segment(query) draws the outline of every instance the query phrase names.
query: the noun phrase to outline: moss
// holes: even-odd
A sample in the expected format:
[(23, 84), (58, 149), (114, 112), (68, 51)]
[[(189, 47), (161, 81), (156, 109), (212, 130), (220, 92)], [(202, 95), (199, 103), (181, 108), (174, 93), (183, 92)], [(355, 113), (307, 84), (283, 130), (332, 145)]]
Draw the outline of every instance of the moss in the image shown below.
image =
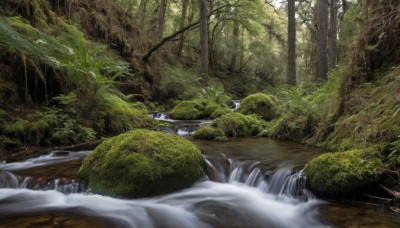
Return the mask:
[(176, 106), (174, 108), (170, 113), (170, 117), (173, 119), (186, 120), (200, 119), (201, 115), (201, 112), (195, 107), (198, 107), (196, 103), (191, 101), (184, 101), (182, 102)]
[(193, 137), (194, 139), (213, 140), (217, 138), (217, 137), (221, 137), (224, 136), (224, 133), (222, 129), (213, 127), (209, 125), (205, 125), (196, 131)]
[[(202, 111), (203, 116), (207, 117), (211, 117), (212, 116), (212, 112), (213, 114), (216, 110), (220, 109), (220, 106), (213, 102), (211, 102), (211, 103), (207, 105), (203, 112)], [(212, 119), (214, 119), (213, 117)]]
[(204, 160), (199, 150), (191, 143), (187, 140), (174, 135), (165, 133), (138, 129), (120, 135), (107, 140), (100, 145), (92, 152), (88, 156), (84, 161), (79, 171), (80, 176), (88, 182), (88, 186), (91, 191), (102, 194), (121, 197), (141, 197), (172, 192), (189, 186), (204, 175), (203, 170)]
[(243, 100), (237, 110), (237, 112), (247, 115), (248, 114), (256, 114), (262, 117), (262, 119), (267, 120), (271, 120), (275, 118), (276, 114), (275, 107), (276, 105), (268, 95), (262, 93), (258, 93), (256, 94), (250, 95)]
[(380, 176), (381, 172), (378, 168), (383, 165), (377, 154), (373, 149), (365, 149), (361, 150), (357, 150), (342, 152), (324, 154), (314, 159), (307, 164), (304, 171), (307, 178), (307, 182), (314, 192), (326, 196), (332, 196), (345, 194), (355, 189), (365, 185), (372, 184), (378, 181)]
[(240, 137), (247, 136), (252, 136), (256, 135), (262, 131), (266, 123), (256, 117), (257, 116), (247, 115), (248, 116), (238, 113), (228, 113), (214, 120), (212, 125), (216, 127), (221, 128), (224, 132), (226, 136)]
[(228, 137), (224, 136), (217, 136), (217, 138), (216, 136), (214, 140), (220, 142), (228, 142), (229, 141)]
[(225, 114), (230, 113), (231, 113), (231, 110), (227, 108), (219, 108), (215, 110), (210, 116), (211, 119), (215, 119)]

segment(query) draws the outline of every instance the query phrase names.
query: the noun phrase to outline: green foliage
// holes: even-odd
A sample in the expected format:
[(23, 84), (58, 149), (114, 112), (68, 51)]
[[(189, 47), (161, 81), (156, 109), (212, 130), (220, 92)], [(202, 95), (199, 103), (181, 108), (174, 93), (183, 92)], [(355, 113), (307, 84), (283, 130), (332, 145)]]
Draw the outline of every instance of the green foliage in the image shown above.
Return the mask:
[(203, 125), (197, 130), (193, 136), (194, 139), (213, 140), (217, 140), (217, 137), (219, 140), (217, 141), (221, 140), (221, 137), (225, 136), (224, 132), (222, 129), (213, 127), (214, 126), (207, 125)]
[[(398, 140), (393, 142), (386, 146), (384, 153), (386, 160), (393, 166), (399, 166), (400, 164), (400, 139)], [(400, 138), (400, 135), (397, 137)]]
[(76, 119), (58, 109), (52, 108), (48, 108), (43, 112), (36, 112), (28, 115), (24, 118), (17, 118), (16, 122), (9, 123), (5, 123), (4, 128), (4, 132), (8, 137), (17, 139), (24, 143), (38, 145), (65, 144), (84, 142), (94, 140), (96, 137), (96, 133), (93, 129), (85, 127)]
[(378, 153), (372, 149), (365, 149), (361, 150), (357, 150), (342, 152), (324, 154), (314, 159), (308, 163), (304, 171), (307, 178), (307, 182), (314, 191), (322, 195), (331, 196), (345, 194), (357, 188), (370, 184), (372, 184), (378, 181), (381, 173), (379, 167), (382, 167), (382, 163), (378, 156)]
[(123, 197), (142, 197), (172, 192), (189, 186), (204, 175), (203, 167), (204, 159), (199, 151), (192, 143), (187, 140), (175, 135), (165, 133), (146, 130), (134, 130), (106, 140), (85, 158), (79, 171), (79, 175), (88, 182), (89, 189), (93, 192), (112, 196)]
[(99, 117), (100, 121), (104, 124), (103, 128), (105, 133), (118, 134), (132, 129), (139, 128), (149, 127), (154, 125), (154, 120), (148, 116), (148, 112), (146, 108), (142, 105), (138, 105), (138, 103), (133, 104), (126, 102), (119, 97), (115, 95), (110, 94), (106, 94), (104, 98), (101, 102), (99, 106)]
[(231, 137), (238, 137), (253, 136), (263, 131), (266, 125), (264, 121), (260, 120), (257, 116), (251, 115), (244, 115), (240, 113), (228, 113), (218, 118), (213, 121), (212, 126), (222, 129), (226, 136)]
[(273, 101), (268, 95), (261, 93), (256, 93), (258, 94), (254, 94), (250, 95), (244, 99), (241, 103), (239, 107), (236, 111), (243, 114), (247, 115), (248, 114), (254, 114), (258, 115), (263, 119), (268, 121), (274, 119), (276, 115), (276, 111), (275, 109), (276, 105)]
[(226, 108), (219, 108), (217, 109), (213, 112), (212, 113), (210, 116), (211, 119), (215, 119), (225, 114), (233, 112), (230, 109)]

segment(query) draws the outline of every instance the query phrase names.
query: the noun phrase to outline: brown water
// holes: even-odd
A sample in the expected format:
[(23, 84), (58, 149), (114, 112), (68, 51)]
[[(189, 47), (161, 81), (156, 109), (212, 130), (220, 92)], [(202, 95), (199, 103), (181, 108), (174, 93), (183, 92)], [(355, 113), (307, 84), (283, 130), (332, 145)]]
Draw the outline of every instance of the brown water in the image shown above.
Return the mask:
[[(321, 227), (325, 226), (340, 227), (400, 227), (400, 216), (388, 209), (363, 204), (327, 202), (313, 199), (305, 201), (275, 193), (271, 190), (273, 174), (269, 182), (264, 180), (263, 173), (274, 171), (278, 181), (287, 180), (278, 173), (292, 174), (291, 168), (298, 170), (307, 162), (322, 152), (321, 150), (291, 142), (278, 141), (265, 138), (240, 138), (226, 143), (199, 141), (194, 142), (213, 166), (221, 165), (225, 171), (226, 180), (219, 183), (207, 181), (195, 185), (185, 191), (153, 198), (134, 200), (122, 200), (101, 196), (80, 193), (84, 189), (77, 185), (79, 181), (77, 174), (84, 153), (66, 158), (49, 156), (35, 161), (0, 167), (4, 171), (0, 176), (0, 182), (11, 175), (15, 175), (19, 183), (31, 181), (25, 186), (33, 190), (15, 188), (0, 189), (0, 227), (180, 227), (184, 228), (189, 227)], [(79, 193), (65, 194), (54, 191), (41, 191), (58, 187), (62, 191), (70, 188)], [(247, 181), (252, 178), (250, 186), (237, 183), (242, 176)], [(251, 174), (260, 171), (257, 179)]]

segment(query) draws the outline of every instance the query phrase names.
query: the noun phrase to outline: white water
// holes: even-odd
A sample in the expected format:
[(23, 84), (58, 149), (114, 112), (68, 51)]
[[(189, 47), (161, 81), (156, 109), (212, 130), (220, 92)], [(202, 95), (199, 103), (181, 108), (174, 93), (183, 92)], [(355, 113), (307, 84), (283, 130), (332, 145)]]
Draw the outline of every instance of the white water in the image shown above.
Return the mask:
[(86, 156), (90, 151), (71, 152), (67, 151), (54, 151), (54, 152), (34, 158), (26, 160), (21, 162), (17, 162), (6, 164), (0, 165), (0, 171), (3, 170), (17, 170), (26, 169), (30, 168), (43, 166), (53, 164), (66, 162), (74, 160), (80, 159)]
[(231, 107), (231, 111), (233, 111), (239, 108), (241, 101), (242, 100), (232, 100), (232, 101), (234, 104), (235, 105)]
[[(134, 200), (118, 199), (104, 196), (81, 193), (83, 189), (77, 181), (57, 179), (44, 183), (36, 183), (34, 177), (21, 178), (8, 171), (0, 171), (0, 197), (0, 213), (3, 217), (18, 216), (35, 213), (48, 213), (56, 211), (62, 213), (73, 213), (85, 216), (96, 217), (104, 219), (114, 227), (169, 227), (173, 228), (204, 227), (321, 227), (325, 226), (317, 220), (318, 211), (316, 206), (322, 203), (314, 198), (304, 187), (304, 179), (300, 172), (295, 172), (291, 169), (283, 168), (268, 176), (263, 175), (258, 166), (260, 162), (248, 161), (236, 161), (231, 158), (207, 156), (207, 181), (202, 181), (187, 189), (182, 191), (158, 197)], [(52, 154), (13, 165), (9, 164), (7, 167), (11, 169), (19, 168), (33, 163), (37, 167), (59, 162), (59, 157)]]
[[(72, 211), (85, 215), (105, 218), (118, 227), (169, 227), (173, 228), (206, 227), (215, 227), (220, 223), (227, 227), (275, 227), (320, 227), (324, 226), (315, 219), (316, 207), (320, 202), (316, 200), (311, 200), (306, 202), (280, 199), (275, 195), (265, 193), (259, 189), (250, 187), (240, 184), (229, 184), (206, 181), (197, 184), (184, 191), (156, 198), (136, 200), (123, 200), (97, 195), (72, 194), (67, 195), (54, 191), (38, 191), (23, 189), (0, 189), (0, 214), (4, 216), (55, 211), (67, 212)], [(208, 214), (209, 207), (213, 207), (213, 213)], [(216, 218), (215, 214), (223, 215)]]

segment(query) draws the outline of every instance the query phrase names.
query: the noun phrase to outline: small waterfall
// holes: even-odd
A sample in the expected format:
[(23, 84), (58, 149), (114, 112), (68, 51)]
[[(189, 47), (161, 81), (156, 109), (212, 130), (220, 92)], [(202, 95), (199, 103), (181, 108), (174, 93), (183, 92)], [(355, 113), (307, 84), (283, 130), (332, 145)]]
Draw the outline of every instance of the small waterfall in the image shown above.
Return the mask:
[(0, 171), (0, 188), (15, 189), (25, 189), (40, 190), (44, 191), (49, 190), (54, 190), (66, 194), (78, 193), (82, 192), (86, 190), (86, 188), (83, 184), (78, 181), (64, 178), (60, 178), (52, 180), (47, 179), (38, 177), (23, 177), (17, 176), (12, 173), (8, 171)]
[(313, 194), (306, 188), (306, 183), (303, 171), (299, 171), (289, 168), (281, 168), (272, 173), (271, 171), (263, 175), (259, 167), (258, 167), (260, 163), (255, 161), (237, 161), (220, 157), (212, 156), (206, 156), (207, 170), (207, 175), (208, 179), (217, 182), (242, 184), (261, 189), (263, 192), (284, 197), (289, 197), (306, 201), (315, 198)]
[(242, 100), (232, 100), (233, 104), (231, 107), (232, 112), (233, 111), (239, 108), (241, 101)]

